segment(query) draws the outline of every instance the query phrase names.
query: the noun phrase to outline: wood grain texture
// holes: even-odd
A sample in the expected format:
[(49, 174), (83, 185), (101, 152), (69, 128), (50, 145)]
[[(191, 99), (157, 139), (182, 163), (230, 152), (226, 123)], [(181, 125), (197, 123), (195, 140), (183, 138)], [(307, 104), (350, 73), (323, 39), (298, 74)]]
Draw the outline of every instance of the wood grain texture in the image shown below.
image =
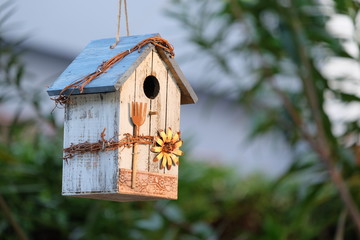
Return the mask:
[(154, 48), (152, 45), (148, 45), (148, 46), (142, 48), (142, 53), (136, 60), (126, 71), (120, 78), (115, 85), (115, 89), (120, 89), (120, 88), (123, 84), (129, 80), (129, 76), (134, 73), (135, 73), (136, 69), (138, 68), (148, 55), (150, 53), (151, 53)]
[[(150, 116), (150, 134), (153, 136), (157, 136), (160, 129), (165, 129), (166, 121), (166, 115), (167, 93), (167, 85), (168, 77), (167, 70), (165, 65), (158, 55), (156, 51), (153, 51), (153, 58), (152, 75), (156, 77), (159, 81), (160, 89), (158, 96), (156, 98), (151, 100), (151, 111), (156, 112), (158, 114)], [(160, 167), (160, 162), (153, 162), (153, 160), (157, 154), (149, 151), (149, 172), (164, 172), (164, 170), (160, 170), (159, 165)], [(149, 150), (151, 147), (149, 145)]]
[[(122, 86), (120, 90), (120, 126), (119, 137), (122, 138), (124, 134), (128, 133), (133, 134), (134, 130), (134, 126), (131, 119), (131, 103), (135, 101), (135, 70), (126, 82)], [(132, 162), (133, 148), (122, 148), (118, 150), (119, 154), (119, 167), (127, 169), (132, 169)]]
[[(144, 81), (147, 76), (151, 75), (152, 63), (152, 50), (146, 57), (136, 70), (135, 91), (135, 101), (138, 102), (147, 103), (147, 107), (149, 110), (150, 103), (150, 99), (146, 97), (143, 88)], [(138, 163), (137, 170), (144, 171), (148, 171), (148, 165), (149, 147), (146, 145), (139, 144), (138, 149)], [(149, 129), (150, 131), (150, 119), (148, 114), (144, 123), (140, 128), (139, 134), (146, 136), (150, 134)]]
[[(180, 131), (180, 96), (181, 94), (175, 79), (174, 78), (171, 72), (169, 70), (168, 75), (168, 86), (167, 91), (166, 124), (166, 128), (171, 128), (174, 133)], [(167, 174), (178, 175), (178, 171), (179, 167), (176, 165), (177, 166), (172, 166), (170, 170), (165, 169), (165, 173)], [(181, 158), (180, 161), (181, 163)]]
[[(118, 92), (103, 94), (91, 94), (71, 97), (71, 103), (66, 106), (65, 112), (64, 135), (64, 148), (69, 147), (71, 143), (75, 144), (85, 142), (95, 142), (99, 140), (99, 137), (104, 128), (107, 128), (105, 132), (107, 137), (112, 137), (119, 131), (119, 111), (118, 106), (119, 96)], [(116, 183), (118, 172), (118, 155), (117, 151), (107, 151), (107, 152), (79, 154), (73, 158), (63, 162), (63, 194), (99, 191), (115, 192), (117, 187)]]

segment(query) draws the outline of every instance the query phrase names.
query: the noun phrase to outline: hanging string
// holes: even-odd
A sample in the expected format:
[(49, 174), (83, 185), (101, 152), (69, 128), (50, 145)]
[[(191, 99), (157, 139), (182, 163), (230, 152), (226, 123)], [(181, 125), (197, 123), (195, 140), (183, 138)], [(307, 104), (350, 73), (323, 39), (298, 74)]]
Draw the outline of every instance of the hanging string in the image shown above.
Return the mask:
[[(119, 10), (118, 14), (117, 29), (116, 40), (114, 44), (110, 46), (111, 49), (115, 48), (119, 42), (120, 41), (121, 25), (121, 20), (122, 4), (122, 0), (119, 0)], [(126, 22), (126, 26), (127, 36), (129, 36), (130, 35), (129, 26), (127, 6), (127, 0), (124, 0), (125, 14)]]
[(120, 40), (120, 35), (121, 23), (120, 25), (121, 21), (121, 12), (122, 4), (122, 0), (119, 0), (119, 9), (118, 14), (117, 29), (116, 40), (114, 44), (110, 46), (111, 49), (115, 48), (118, 43)]
[(130, 34), (128, 21), (128, 17), (127, 4), (127, 0), (124, 0), (125, 12), (126, 22), (126, 26), (127, 36), (131, 35)]

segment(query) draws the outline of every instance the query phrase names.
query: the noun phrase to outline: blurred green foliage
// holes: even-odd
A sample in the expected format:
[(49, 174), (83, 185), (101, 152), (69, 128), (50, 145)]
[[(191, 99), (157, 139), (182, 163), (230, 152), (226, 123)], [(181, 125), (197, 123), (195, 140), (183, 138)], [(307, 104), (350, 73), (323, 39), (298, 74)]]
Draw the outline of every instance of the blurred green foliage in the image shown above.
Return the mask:
[[(310, 239), (314, 238), (335, 239), (356, 239), (355, 235), (343, 235), (356, 230), (360, 236), (359, 192), (360, 180), (359, 166), (353, 148), (359, 148), (360, 122), (358, 117), (350, 117), (350, 108), (355, 106), (360, 107), (359, 82), (358, 74), (360, 54), (360, 42), (358, 34), (360, 30), (360, 2), (355, 0), (344, 1), (340, 0), (319, 1), (315, 0), (270, 0), (266, 1), (236, 0), (201, 0), (197, 1), (183, 0), (173, 0), (173, 6), (168, 9), (168, 15), (176, 19), (186, 28), (188, 40), (192, 42), (198, 57), (209, 61), (209, 71), (216, 68), (212, 84), (219, 90), (225, 81), (231, 88), (225, 88), (224, 93), (244, 107), (252, 118), (253, 126), (249, 137), (256, 137), (268, 131), (280, 130), (291, 145), (296, 158), (291, 168), (280, 178), (279, 182), (286, 182), (300, 174), (304, 177), (295, 177), (302, 185), (296, 186), (304, 198), (299, 202), (292, 202), (293, 206), (290, 212), (295, 211), (303, 212), (293, 225), (291, 219), (283, 229), (275, 231), (281, 235), (269, 235), (271, 239)], [(319, 233), (331, 222), (334, 230), (323, 235)], [(321, 199), (325, 190), (333, 193), (330, 199)], [(342, 71), (343, 67), (351, 64), (354, 73)], [(323, 206), (333, 204), (332, 211), (323, 211)], [(315, 214), (323, 214), (324, 218), (313, 222)], [(276, 229), (273, 219), (264, 225)], [(306, 219), (312, 223), (308, 225), (301, 221)], [(211, 73), (203, 77), (211, 80)], [(354, 229), (356, 218), (358, 229)]]
[[(251, 176), (241, 179), (231, 170), (198, 162), (190, 162), (186, 156), (182, 159), (179, 187), (179, 201), (169, 201), (122, 203), (64, 197), (60, 196), (61, 188), (61, 137), (45, 137), (39, 131), (34, 140), (23, 139), (20, 133), (15, 136), (12, 144), (8, 146), (1, 144), (1, 170), (0, 195), (5, 199), (14, 217), (29, 239), (171, 239), (331, 239), (336, 229), (339, 214), (342, 210), (342, 206), (332, 186), (327, 183), (309, 183), (297, 181), (295, 175), (306, 173), (307, 166), (299, 166), (288, 173), (291, 177), (287, 176), (276, 182), (265, 179), (258, 175)], [(2, 239), (19, 239), (7, 219), (0, 212), (0, 235)], [(347, 239), (355, 239), (350, 227), (346, 232)], [(61, 128), (57, 135), (62, 135)]]
[[(24, 105), (20, 103), (10, 121), (0, 120), (0, 196), (10, 213), (10, 218), (4, 209), (4, 203), (0, 209), (0, 239), (19, 239), (19, 233), (9, 219), (13, 218), (20, 229), (29, 239), (167, 239), (292, 239), (297, 240), (320, 239), (356, 239), (355, 230), (334, 187), (328, 180), (324, 168), (317, 160), (317, 155), (309, 151), (299, 151), (298, 158), (287, 172), (277, 179), (267, 179), (260, 175), (240, 176), (233, 170), (219, 166), (191, 160), (186, 156), (181, 159), (179, 182), (179, 201), (165, 201), (122, 203), (65, 197), (61, 197), (61, 168), (62, 128), (49, 113), (43, 114), (40, 109), (40, 99), (38, 91), (25, 91), (23, 79), (26, 70), (21, 61), (21, 53), (17, 44), (7, 42), (3, 37), (3, 25), (9, 5), (3, 4), (0, 8), (0, 104), (27, 101), (37, 115), (28, 120), (19, 117)], [(228, 4), (238, 4), (240, 13), (250, 17), (249, 22), (257, 23), (256, 12), (266, 8), (277, 14), (279, 3), (287, 1), (222, 1), (219, 6), (221, 11), (209, 13), (211, 18), (225, 19), (228, 26), (237, 21), (229, 11), (237, 9)], [(283, 131), (295, 145), (300, 141), (298, 132), (284, 110), (278, 106), (274, 108), (264, 108), (273, 111), (270, 120), (265, 113), (255, 127), (256, 135), (275, 128), (280, 129), (279, 122), (291, 128)], [(260, 40), (256, 46), (245, 40), (246, 48), (276, 49), (269, 59), (286, 56), (297, 58), (296, 54), (288, 54), (279, 39), (261, 31), (261, 27), (255, 25), (253, 31), (259, 32), (255, 39)], [(350, 189), (356, 202), (360, 201), (359, 184), (359, 169), (353, 165), (351, 153), (339, 146), (340, 155), (349, 160), (341, 162)], [(186, 22), (194, 25), (194, 41), (205, 49), (210, 49), (227, 37), (221, 34), (214, 38), (200, 38), (204, 32), (195, 20)], [(254, 102), (256, 89), (267, 89), (257, 83), (245, 91), (240, 89), (239, 99), (243, 102)], [(231, 72), (226, 59), (220, 59), (222, 55), (209, 50), (224, 68)], [(288, 94), (301, 105), (303, 101), (300, 91)], [(277, 61), (273, 60), (269, 66), (271, 74), (279, 71)], [(283, 37), (291, 38), (292, 34), (284, 25)], [(259, 77), (258, 81), (262, 82), (267, 71), (258, 71)], [(245, 48), (238, 44), (232, 51), (241, 53)], [(44, 124), (53, 130), (53, 134), (44, 134)], [(339, 0), (339, 7), (345, 11), (350, 7)], [(320, 27), (315, 32), (321, 36), (325, 34)], [(184, 22), (189, 17), (182, 12), (181, 18)], [(206, 26), (206, 15), (198, 18), (205, 22), (202, 26)], [(335, 40), (333, 45), (336, 49), (342, 47)], [(316, 25), (318, 19), (307, 19)], [(179, 10), (186, 9), (184, 5), (175, 7)], [(289, 51), (295, 50), (293, 46), (289, 46)], [(324, 80), (319, 76), (319, 84)], [(185, 4), (176, 0), (176, 4)], [(350, 96), (349, 101), (355, 100)]]
[[(8, 204), (12, 214), (29, 239), (180, 239), (332, 239), (338, 224), (338, 217), (342, 210), (342, 205), (331, 184), (321, 181), (314, 183), (296, 180), (300, 174), (308, 174), (308, 166), (296, 166), (284, 178), (274, 182), (257, 175), (241, 178), (231, 170), (222, 167), (189, 160), (184, 156), (180, 168), (179, 201), (166, 201), (123, 203), (63, 197), (61, 195), (61, 137), (45, 137), (39, 131), (33, 140), (24, 139), (18, 132), (10, 146), (2, 143), (0, 149), (1, 171), (0, 194)], [(0, 235), (2, 239), (18, 239), (12, 227), (0, 211)], [(351, 227), (347, 227), (344, 239), (354, 239), (354, 233)], [(58, 136), (62, 135), (63, 130), (59, 129)]]

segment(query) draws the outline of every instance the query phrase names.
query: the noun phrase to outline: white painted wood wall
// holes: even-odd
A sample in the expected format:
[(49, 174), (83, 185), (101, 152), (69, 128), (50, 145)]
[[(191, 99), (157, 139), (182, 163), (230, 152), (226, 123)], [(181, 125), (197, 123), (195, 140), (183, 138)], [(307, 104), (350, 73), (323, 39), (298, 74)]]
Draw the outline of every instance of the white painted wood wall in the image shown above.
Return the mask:
[[(140, 134), (156, 136), (159, 129), (166, 129), (170, 126), (173, 131), (180, 131), (180, 90), (176, 83), (174, 78), (154, 48), (144, 59), (118, 91), (110, 93), (102, 93), (72, 96), (70, 104), (66, 106), (65, 112), (64, 135), (64, 148), (69, 147), (71, 143), (76, 144), (83, 142), (97, 142), (103, 129), (106, 128), (106, 140), (116, 135), (119, 140), (126, 133), (133, 134), (133, 124), (130, 117), (130, 110), (132, 101), (148, 103), (148, 111), (158, 112), (158, 115), (147, 115), (145, 123), (140, 128)], [(118, 193), (119, 168), (132, 169), (132, 159), (133, 149), (121, 148), (113, 151), (94, 153), (88, 153), (76, 156), (63, 163), (63, 195), (73, 195), (91, 193)], [(138, 166), (137, 170), (151, 172), (178, 175), (178, 166), (174, 166), (169, 170), (159, 168), (160, 162), (153, 163), (153, 159), (157, 154), (150, 152), (151, 145), (139, 145)], [(148, 99), (143, 90), (143, 83), (146, 77), (151, 75), (155, 76), (159, 80), (160, 88), (159, 93), (155, 99)]]

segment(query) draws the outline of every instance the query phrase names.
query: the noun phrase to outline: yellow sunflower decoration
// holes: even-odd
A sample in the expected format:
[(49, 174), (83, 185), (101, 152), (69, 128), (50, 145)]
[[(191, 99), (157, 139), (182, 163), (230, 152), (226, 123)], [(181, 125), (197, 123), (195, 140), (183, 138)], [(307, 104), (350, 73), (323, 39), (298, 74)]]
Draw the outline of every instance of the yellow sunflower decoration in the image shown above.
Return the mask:
[(155, 136), (155, 140), (157, 144), (153, 147), (151, 149), (152, 152), (159, 153), (153, 160), (154, 162), (161, 161), (160, 169), (163, 169), (166, 165), (168, 170), (170, 170), (172, 165), (176, 165), (175, 164), (179, 165), (179, 157), (177, 156), (182, 156), (183, 152), (179, 149), (182, 146), (183, 142), (180, 137), (180, 132), (173, 134), (171, 128), (168, 128), (166, 133), (162, 130), (159, 131), (159, 136)]

